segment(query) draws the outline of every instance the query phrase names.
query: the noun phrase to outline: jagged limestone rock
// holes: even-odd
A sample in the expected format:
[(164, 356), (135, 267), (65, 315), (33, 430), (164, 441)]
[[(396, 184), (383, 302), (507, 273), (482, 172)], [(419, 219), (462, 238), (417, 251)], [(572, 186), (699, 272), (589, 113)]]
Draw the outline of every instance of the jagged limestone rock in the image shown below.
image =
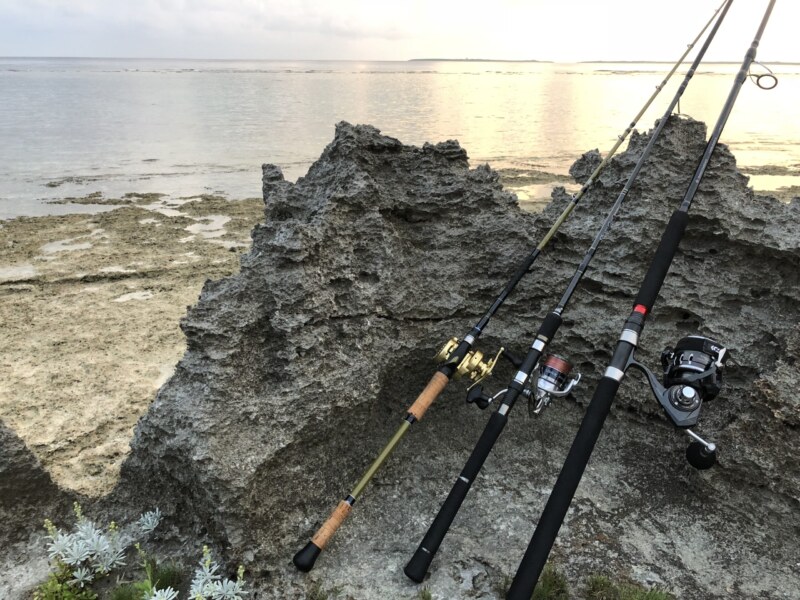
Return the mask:
[(55, 518), (65, 510), (69, 510), (76, 496), (60, 489), (19, 437), (0, 420), (0, 501), (0, 541), (3, 545), (27, 539), (33, 528), (41, 528), (45, 518)]
[[(455, 141), (410, 148), (370, 127), (339, 123), (334, 140), (305, 176), (292, 185), (272, 165), (264, 165), (265, 222), (253, 231), (253, 245), (237, 276), (209, 283), (182, 323), (189, 350), (138, 426), (122, 476), (121, 494), (154, 499), (190, 534), (210, 537), (232, 565), (243, 561), (266, 598), (304, 598), (312, 582), (357, 599), (413, 597), (417, 589), (401, 573), (489, 418), (463, 401), (464, 385), (453, 383), (420, 423), (413, 427), (308, 576), (297, 573), (289, 561), (382, 448), (433, 371), (429, 358), (448, 337), (464, 335), (490, 304), (525, 254), (538, 242), (568, 200), (562, 188), (540, 216), (523, 213), (486, 165), (469, 170), (466, 153)], [(551, 557), (576, 582), (592, 571), (666, 586), (682, 597), (790, 597), (796, 593), (799, 486), (796, 397), (800, 243), (800, 206), (753, 195), (728, 149), (718, 147), (692, 209), (689, 227), (641, 340), (639, 358), (656, 368), (661, 349), (686, 334), (700, 333), (723, 341), (736, 356), (721, 396), (706, 406), (699, 431), (720, 444), (718, 467), (696, 472), (684, 460), (685, 438), (669, 426), (639, 375), (631, 372), (622, 388)], [(705, 126), (689, 119), (673, 117), (575, 295), (551, 349), (570, 358), (585, 376), (573, 400), (559, 402), (535, 420), (518, 407), (433, 564), (427, 586), (436, 598), (493, 598), (514, 572), (655, 249), (668, 216), (679, 204), (705, 144)], [(556, 302), (648, 139), (634, 133), (627, 150), (616, 157), (485, 332), (479, 347), (490, 352), (502, 344), (524, 352), (545, 314)], [(489, 386), (498, 390), (514, 372), (504, 364)]]
[(585, 153), (577, 160), (572, 164), (569, 170), (569, 174), (578, 182), (582, 184), (586, 183), (591, 175), (600, 164), (603, 158), (598, 149), (594, 149)]
[(69, 512), (77, 496), (58, 487), (47, 472), (21, 439), (0, 420), (0, 549), (0, 569), (4, 575), (0, 579), (0, 598), (27, 598), (47, 568), (47, 556), (45, 550), (44, 519), (61, 520)]

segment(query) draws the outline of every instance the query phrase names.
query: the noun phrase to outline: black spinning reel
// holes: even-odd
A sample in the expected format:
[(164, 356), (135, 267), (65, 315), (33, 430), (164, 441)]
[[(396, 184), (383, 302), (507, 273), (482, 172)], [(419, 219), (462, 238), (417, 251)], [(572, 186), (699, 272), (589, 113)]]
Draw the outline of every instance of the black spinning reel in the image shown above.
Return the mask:
[[(580, 374), (570, 378), (573, 365), (563, 358), (557, 355), (551, 354), (543, 357), (538, 364), (538, 375), (534, 386), (533, 377), (529, 377), (526, 385), (521, 393), (531, 404), (531, 414), (539, 415), (551, 402), (553, 398), (567, 397), (581, 378)], [(504, 389), (491, 397), (484, 393), (482, 386), (477, 385), (469, 388), (466, 400), (469, 403), (475, 403), (480, 409), (486, 409), (494, 400), (503, 396), (508, 390)], [(518, 368), (520, 361), (516, 361), (510, 356), (506, 355)]]
[(680, 339), (674, 348), (667, 348), (662, 352), (661, 359), (663, 370), (663, 386), (658, 380), (655, 374), (645, 366), (632, 358), (628, 366), (637, 368), (645, 374), (656, 398), (672, 422), (678, 427), (683, 428), (692, 440), (686, 452), (687, 459), (692, 466), (698, 469), (708, 469), (716, 463), (716, 444), (706, 441), (688, 428), (696, 424), (699, 418), (702, 401), (716, 398), (721, 388), (724, 365), (729, 357), (728, 351), (718, 343), (708, 338), (700, 336), (689, 336)]

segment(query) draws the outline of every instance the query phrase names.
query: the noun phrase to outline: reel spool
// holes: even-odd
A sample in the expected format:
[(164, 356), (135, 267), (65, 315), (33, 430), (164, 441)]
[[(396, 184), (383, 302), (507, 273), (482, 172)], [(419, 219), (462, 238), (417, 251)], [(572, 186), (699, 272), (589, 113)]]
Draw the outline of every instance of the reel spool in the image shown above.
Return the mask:
[(722, 382), (722, 368), (728, 357), (727, 350), (708, 338), (697, 336), (688, 336), (680, 340), (673, 349), (668, 347), (662, 352), (661, 360), (664, 371), (663, 381), (666, 387), (688, 386), (695, 390), (703, 400), (712, 400), (719, 394)]
[[(501, 347), (497, 354), (494, 358), (486, 360), (483, 353), (477, 350), (470, 350), (456, 367), (453, 378), (458, 379), (466, 377), (472, 382), (471, 389), (490, 376), (500, 356), (505, 350)], [(434, 361), (438, 363), (447, 363), (459, 344), (458, 338), (450, 338), (435, 356)]]
[(553, 398), (567, 397), (581, 378), (581, 373), (572, 379), (568, 377), (574, 366), (561, 356), (551, 354), (543, 357), (539, 364), (539, 373), (535, 387), (530, 395), (526, 395), (532, 404), (531, 412), (536, 415), (549, 405)]
[(716, 463), (716, 445), (703, 439), (688, 428), (697, 423), (703, 400), (713, 400), (721, 390), (724, 365), (730, 356), (727, 349), (717, 342), (702, 336), (688, 336), (679, 340), (674, 348), (667, 348), (662, 352), (661, 359), (663, 371), (663, 386), (657, 379), (654, 373), (645, 366), (632, 359), (629, 366), (639, 369), (646, 375), (654, 395), (670, 419), (676, 426), (684, 429), (693, 440), (687, 449), (686, 456), (690, 464), (697, 469), (708, 469)]
[[(558, 398), (568, 396), (581, 378), (580, 374), (572, 378), (568, 377), (574, 366), (562, 357), (554, 354), (545, 356), (538, 362), (538, 375), (533, 385), (533, 378), (528, 377), (528, 383), (521, 393), (531, 403), (531, 414), (538, 415), (550, 404), (553, 398)], [(482, 386), (475, 385), (470, 390), (465, 400), (469, 403), (474, 403), (480, 408), (485, 410), (493, 401), (506, 393), (507, 389), (502, 390), (493, 396), (489, 396), (483, 392)]]

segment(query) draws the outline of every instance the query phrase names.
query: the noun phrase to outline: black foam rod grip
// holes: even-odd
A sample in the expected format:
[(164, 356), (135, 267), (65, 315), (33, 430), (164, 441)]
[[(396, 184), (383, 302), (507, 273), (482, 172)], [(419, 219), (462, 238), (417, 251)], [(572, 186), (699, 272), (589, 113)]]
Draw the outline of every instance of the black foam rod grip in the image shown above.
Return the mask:
[(546, 338), (548, 341), (553, 339), (557, 331), (562, 323), (562, 319), (561, 315), (555, 312), (552, 312), (547, 315), (538, 332), (537, 337), (541, 336)]
[(663, 234), (656, 252), (638, 293), (635, 304), (642, 305), (647, 308), (648, 312), (652, 309), (681, 240), (683, 236), (688, 223), (688, 213), (677, 209), (672, 215)]
[(432, 561), (451, 525), (474, 480), (491, 451), (507, 422), (507, 416), (495, 411), (490, 418), (480, 438), (466, 464), (414, 555), (404, 569), (405, 574), (415, 582), (421, 582), (424, 578)]
[(539, 520), (532, 539), (525, 553), (506, 596), (506, 600), (530, 600), (537, 582), (546, 562), (553, 544), (576, 491), (620, 384), (615, 378), (603, 377), (595, 392), (551, 494)]

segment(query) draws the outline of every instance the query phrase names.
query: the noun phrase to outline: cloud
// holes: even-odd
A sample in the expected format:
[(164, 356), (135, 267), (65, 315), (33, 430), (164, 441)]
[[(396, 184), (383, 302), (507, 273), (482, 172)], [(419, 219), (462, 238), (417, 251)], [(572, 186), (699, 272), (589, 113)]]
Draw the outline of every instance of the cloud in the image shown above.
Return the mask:
[(256, 34), (273, 31), (321, 34), (356, 39), (399, 39), (412, 34), (402, 26), (402, 2), (395, 4), (349, 0), (332, 3), (278, 0), (141, 0), (135, 3), (131, 2), (91, 0), (30, 0), (26, 2), (0, 1), (0, 13), (15, 18), (17, 22), (31, 27), (74, 28), (128, 27), (162, 33), (166, 32), (179, 33), (185, 31), (238, 35)]
[[(673, 59), (720, 2), (716, 0), (673, 0), (669, 8), (634, 0), (495, 0), (491, 3), (475, 0), (338, 0), (334, 3), (316, 0), (83, 0), (0, 0), (0, 55), (58, 55), (222, 58), (325, 59), (377, 59), (396, 60), (424, 56), (457, 57), (529, 58), (566, 61), (600, 59)], [(734, 7), (709, 55), (714, 59), (739, 60), (766, 2), (752, 1)], [(800, 19), (800, 3), (778, 3), (762, 46), (765, 58), (788, 60), (800, 58), (793, 28)]]
[(347, 0), (327, 4), (305, 0), (142, 0), (138, 2), (87, 0), (31, 0), (24, 2), (0, 1), (0, 55), (63, 55), (290, 58), (382, 58), (380, 45), (390, 48), (401, 41), (410, 41), (416, 34), (416, 24), (408, 17), (406, 2), (388, 3)]

